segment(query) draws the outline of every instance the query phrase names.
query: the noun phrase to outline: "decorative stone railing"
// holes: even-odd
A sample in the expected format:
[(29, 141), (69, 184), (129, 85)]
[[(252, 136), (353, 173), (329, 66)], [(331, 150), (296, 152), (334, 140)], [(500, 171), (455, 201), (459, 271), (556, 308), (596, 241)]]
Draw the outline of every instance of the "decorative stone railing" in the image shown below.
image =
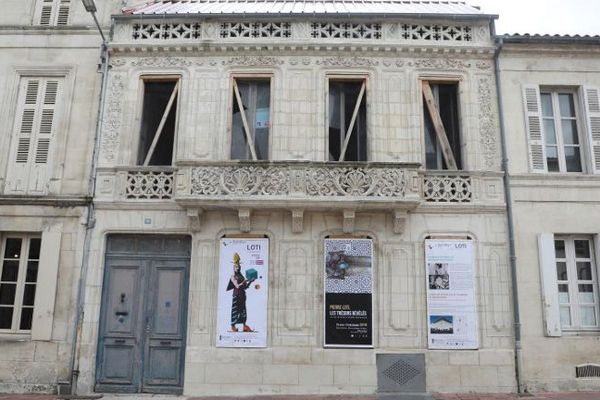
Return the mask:
[(100, 200), (121, 201), (141, 201), (170, 200), (174, 198), (175, 178), (175, 173), (176, 169), (171, 167), (144, 167), (132, 166), (133, 167), (107, 168), (102, 168), (98, 170), (96, 199)]
[(310, 209), (311, 205), (332, 208), (345, 207), (354, 202), (359, 208), (384, 207), (394, 204), (405, 203), (411, 207), (419, 202), (417, 166), (413, 164), (288, 162), (223, 162), (188, 165), (180, 167), (178, 172), (176, 200), (186, 204), (222, 204), (223, 200), (239, 204), (253, 203), (257, 206), (271, 207), (275, 203), (279, 203), (283, 206), (293, 203)]
[(459, 171), (422, 171), (422, 200), (427, 203), (434, 203), (442, 205), (462, 204), (481, 205), (502, 205), (504, 200), (503, 194), (502, 173)]

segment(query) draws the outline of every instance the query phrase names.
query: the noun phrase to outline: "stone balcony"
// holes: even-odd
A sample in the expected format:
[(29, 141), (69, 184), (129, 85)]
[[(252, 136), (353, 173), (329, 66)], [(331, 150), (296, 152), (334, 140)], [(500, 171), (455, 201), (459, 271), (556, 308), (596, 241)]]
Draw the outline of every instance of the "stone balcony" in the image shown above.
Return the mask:
[(337, 163), (290, 161), (259, 162), (237, 161), (218, 162), (180, 162), (177, 167), (124, 167), (99, 169), (96, 201), (100, 204), (127, 205), (141, 208), (153, 205), (170, 205), (185, 208), (191, 220), (199, 223), (202, 213), (207, 210), (230, 209), (239, 212), (241, 231), (250, 231), (249, 223), (252, 210), (290, 210), (295, 231), (301, 231), (304, 211), (338, 211), (342, 213), (345, 231), (352, 232), (356, 212), (377, 211), (391, 212), (394, 222), (394, 231), (401, 233), (408, 212), (420, 208), (443, 210), (490, 208), (504, 209), (502, 174), (495, 172), (442, 171), (423, 171), (418, 164), (396, 163)]

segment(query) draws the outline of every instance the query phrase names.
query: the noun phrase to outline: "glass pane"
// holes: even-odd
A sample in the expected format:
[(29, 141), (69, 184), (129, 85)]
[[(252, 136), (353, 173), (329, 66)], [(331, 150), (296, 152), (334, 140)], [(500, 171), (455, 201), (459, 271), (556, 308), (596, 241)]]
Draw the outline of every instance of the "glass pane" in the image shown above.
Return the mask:
[(566, 160), (567, 172), (581, 172), (582, 170), (580, 152), (578, 147), (565, 147), (565, 156)]
[(565, 248), (565, 244), (564, 240), (556, 240), (554, 241), (555, 251), (555, 257), (559, 259), (563, 259), (566, 258)]
[(591, 292), (587, 292), (583, 293), (579, 293), (578, 297), (579, 303), (584, 304), (594, 304), (594, 294)]
[(545, 117), (553, 116), (554, 114), (553, 115), (552, 103), (551, 94), (547, 93), (542, 93), (541, 95), (542, 111), (542, 115)]
[(564, 281), (568, 280), (567, 271), (567, 267), (566, 262), (558, 262), (556, 263), (557, 267), (557, 279), (560, 281)]
[(11, 329), (12, 325), (13, 308), (11, 307), (0, 307), (0, 329)]
[(22, 330), (30, 330), (32, 325), (33, 308), (23, 308), (21, 311), (21, 319), (19, 329)]
[(29, 285), (25, 285), (25, 288), (23, 296), (23, 305), (28, 306), (33, 306), (35, 297), (36, 285), (35, 285), (27, 284)]
[(6, 243), (5, 253), (4, 257), (7, 258), (20, 258), (21, 246), (21, 244), (22, 240), (17, 238), (7, 238)]
[(591, 306), (584, 306), (580, 308), (581, 321), (581, 325), (584, 326), (597, 326), (595, 307)]
[(587, 240), (574, 240), (575, 252), (576, 258), (590, 258), (590, 250), (589, 241)]
[(556, 138), (556, 136), (554, 120), (550, 119), (544, 119), (543, 121), (543, 125), (544, 139), (546, 144), (551, 144), (555, 145), (557, 143)]
[(11, 305), (11, 307), (14, 303), (16, 291), (16, 284), (1, 284), (0, 287), (0, 305)]
[(572, 94), (558, 94), (559, 100), (560, 113), (562, 117), (575, 117), (575, 108)]
[(41, 239), (37, 238), (35, 238), (30, 240), (29, 257), (30, 260), (35, 259), (39, 259), (40, 249), (41, 243)]
[(0, 281), (9, 282), (16, 282), (18, 277), (19, 261), (13, 260), (9, 260), (4, 262), (2, 270), (2, 274), (0, 278)]
[(579, 292), (582, 293), (593, 293), (593, 284), (579, 284), (578, 287)]
[(36, 282), (37, 280), (38, 266), (38, 261), (29, 261), (28, 263), (26, 277), (26, 282)]
[(570, 300), (568, 291), (566, 290), (562, 291), (561, 289), (560, 291), (560, 286), (568, 286), (566, 285), (559, 285), (559, 291), (558, 296), (559, 304), (569, 304)]
[(557, 147), (553, 146), (547, 146), (546, 149), (546, 154), (548, 169), (548, 171), (553, 172), (558, 172), (561, 170), (559, 169), (558, 154)]
[(577, 127), (577, 124), (575, 120), (562, 120), (561, 123), (563, 138), (564, 143), (568, 145), (578, 145), (579, 143)]
[(577, 262), (577, 269), (578, 279), (581, 280), (586, 280), (591, 281), (592, 279), (592, 274), (591, 263), (589, 262)]
[(561, 325), (564, 326), (570, 326), (571, 324), (571, 318), (570, 307), (566, 306), (562, 306), (561, 308), (560, 306), (560, 315)]
[(258, 159), (263, 160), (268, 159), (268, 149), (270, 121), (270, 81), (260, 81), (256, 83), (256, 106), (254, 119), (255, 129), (255, 145)]

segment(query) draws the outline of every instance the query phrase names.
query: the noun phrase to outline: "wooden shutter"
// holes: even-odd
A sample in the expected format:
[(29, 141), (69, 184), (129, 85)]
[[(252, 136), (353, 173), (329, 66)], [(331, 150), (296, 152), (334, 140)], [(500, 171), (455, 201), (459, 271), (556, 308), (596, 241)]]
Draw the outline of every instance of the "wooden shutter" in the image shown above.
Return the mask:
[(38, 9), (36, 13), (36, 19), (39, 25), (44, 26), (63, 26), (68, 25), (69, 19), (69, 13), (71, 0), (38, 0)]
[(32, 324), (32, 340), (43, 340), (48, 341), (52, 339), (52, 332), (54, 316), (54, 310), (57, 286), (61, 238), (62, 224), (57, 224), (48, 228), (42, 232), (40, 253), (40, 257)]
[(547, 172), (545, 149), (542, 128), (542, 114), (540, 92), (539, 87), (535, 85), (524, 85), (523, 90), (523, 96), (526, 124), (526, 128), (528, 139), (530, 167), (532, 172), (541, 173)]
[(48, 177), (50, 166), (52, 146), (55, 137), (57, 106), (61, 92), (61, 78), (22, 78), (18, 100), (17, 117), (15, 123), (12, 155), (7, 174), (5, 193), (10, 194), (45, 194), (47, 189)]
[(558, 337), (562, 335), (560, 316), (560, 312), (558, 300), (558, 291), (556, 267), (555, 255), (554, 238), (554, 234), (540, 234), (538, 238), (538, 243), (542, 289), (542, 300), (544, 319), (544, 328), (546, 336), (554, 337)]
[(600, 174), (600, 88), (592, 87), (583, 87), (584, 97), (584, 102), (586, 117), (589, 144), (591, 157), (590, 157), (593, 173)]

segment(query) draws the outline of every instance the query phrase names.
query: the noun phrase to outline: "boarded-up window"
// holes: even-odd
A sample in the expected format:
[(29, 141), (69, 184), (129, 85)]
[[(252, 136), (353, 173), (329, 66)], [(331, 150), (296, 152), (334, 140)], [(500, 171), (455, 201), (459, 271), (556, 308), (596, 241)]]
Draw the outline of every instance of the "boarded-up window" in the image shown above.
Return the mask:
[(246, 160), (267, 160), (269, 148), (270, 114), (270, 79), (244, 79), (236, 78), (233, 82), (233, 90), (231, 150), (231, 159)]
[(367, 137), (366, 86), (366, 80), (339, 80), (329, 79), (329, 88), (328, 126), (329, 132), (329, 161), (367, 161)]
[(144, 80), (143, 108), (137, 161), (138, 165), (168, 166), (172, 165), (177, 117), (177, 102), (179, 87), (179, 79), (162, 79), (160, 80)]
[(57, 129), (58, 110), (62, 95), (63, 78), (23, 77), (20, 82), (17, 108), (13, 132), (11, 157), (8, 168), (5, 192), (12, 194), (46, 194)]
[(439, 83), (423, 82), (423, 95), (426, 165), (426, 169), (460, 169), (462, 164), (460, 129), (459, 122), (458, 87), (457, 83)]
[(68, 25), (69, 21), (70, 6), (71, 0), (37, 0), (35, 19), (34, 18), (35, 24), (43, 26), (64, 26)]

